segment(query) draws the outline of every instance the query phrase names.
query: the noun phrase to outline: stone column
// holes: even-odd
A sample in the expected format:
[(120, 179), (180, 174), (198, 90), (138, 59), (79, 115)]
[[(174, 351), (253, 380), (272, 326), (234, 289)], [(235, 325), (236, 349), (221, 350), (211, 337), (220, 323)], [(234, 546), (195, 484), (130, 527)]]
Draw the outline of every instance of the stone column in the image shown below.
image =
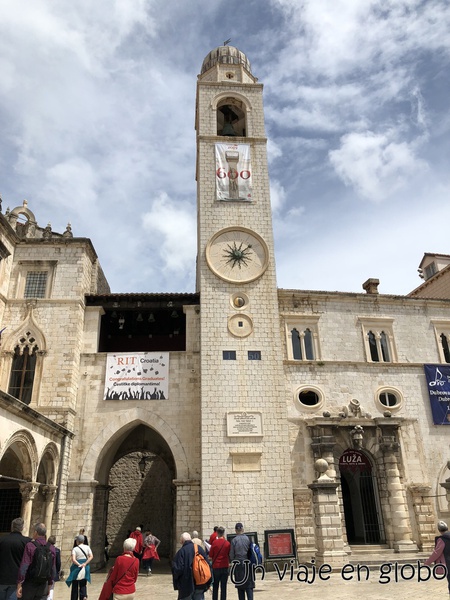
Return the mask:
[(311, 490), (306, 488), (293, 489), (294, 499), (295, 523), (295, 531), (297, 546), (297, 558), (300, 563), (304, 563), (309, 561), (311, 557), (316, 555), (317, 551), (315, 534), (316, 530), (314, 522), (313, 497)]
[(389, 495), (389, 505), (391, 517), (394, 541), (393, 545), (395, 552), (414, 551), (418, 550), (417, 546), (412, 540), (411, 525), (408, 513), (404, 487), (401, 481), (397, 455), (400, 447), (397, 438), (397, 429), (393, 427), (383, 427), (382, 434), (380, 441), (380, 447), (384, 455), (384, 463), (387, 488)]
[(19, 483), (20, 492), (22, 496), (22, 505), (21, 516), (24, 521), (23, 535), (28, 535), (31, 533), (30, 530), (32, 510), (32, 503), (35, 496), (39, 489), (40, 484), (35, 482), (25, 483)]
[(430, 552), (434, 549), (436, 533), (436, 515), (435, 515), (433, 499), (431, 495), (431, 486), (423, 484), (412, 484), (408, 487), (412, 497), (419, 538), (418, 542), (422, 552)]
[(46, 526), (47, 530), (47, 537), (51, 534), (52, 520), (55, 499), (57, 488), (56, 486), (49, 485), (45, 485), (40, 487), (45, 500), (43, 515), (43, 522)]
[(320, 475), (313, 483), (308, 486), (312, 491), (313, 495), (313, 503), (316, 533), (317, 552), (316, 559), (316, 564), (328, 564), (335, 568), (341, 568), (347, 561), (347, 554), (344, 549), (341, 514), (340, 515), (339, 501), (337, 491), (339, 483), (332, 479), (326, 474), (330, 467), (325, 459), (317, 459), (314, 466)]

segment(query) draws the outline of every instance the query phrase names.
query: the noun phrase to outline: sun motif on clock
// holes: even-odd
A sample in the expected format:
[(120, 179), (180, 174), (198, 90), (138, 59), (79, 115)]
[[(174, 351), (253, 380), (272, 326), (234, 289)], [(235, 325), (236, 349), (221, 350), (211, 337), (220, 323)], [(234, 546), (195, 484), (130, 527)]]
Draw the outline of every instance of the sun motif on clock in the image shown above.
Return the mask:
[(234, 240), (232, 243), (227, 245), (227, 246), (224, 250), (224, 255), (227, 261), (233, 269), (236, 265), (240, 268), (248, 266), (250, 261), (252, 261), (251, 252), (252, 245), (250, 244), (246, 246), (243, 241), (238, 244)]
[(253, 281), (262, 275), (268, 266), (268, 248), (263, 238), (250, 229), (238, 227), (231, 227), (221, 230), (212, 236), (206, 247), (206, 257), (207, 263), (212, 272), (223, 280), (235, 283), (247, 283)]

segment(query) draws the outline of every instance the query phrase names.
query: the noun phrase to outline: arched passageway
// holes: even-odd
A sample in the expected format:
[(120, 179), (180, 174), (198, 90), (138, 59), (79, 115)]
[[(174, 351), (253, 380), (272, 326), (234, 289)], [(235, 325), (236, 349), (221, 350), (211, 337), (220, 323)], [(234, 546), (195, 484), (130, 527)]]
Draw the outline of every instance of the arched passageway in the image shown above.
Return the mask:
[(144, 424), (137, 424), (133, 429), (125, 431), (119, 435), (103, 460), (111, 465), (105, 476), (105, 485), (98, 486), (96, 496), (94, 522), (98, 519), (104, 525), (98, 535), (103, 535), (108, 539), (110, 556), (116, 556), (121, 553), (123, 541), (136, 526), (141, 526), (143, 533), (148, 529), (162, 541), (159, 551), (161, 557), (170, 555), (173, 536), (174, 518), (174, 500), (173, 481), (176, 477), (174, 458), (168, 445), (161, 435)]

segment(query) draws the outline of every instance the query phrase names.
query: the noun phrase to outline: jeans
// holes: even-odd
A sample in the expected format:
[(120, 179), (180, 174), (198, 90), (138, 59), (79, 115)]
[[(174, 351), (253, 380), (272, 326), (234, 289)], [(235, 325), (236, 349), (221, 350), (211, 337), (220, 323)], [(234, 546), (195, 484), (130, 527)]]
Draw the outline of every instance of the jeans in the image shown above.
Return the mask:
[(204, 600), (204, 591), (202, 590), (195, 590), (192, 595), (191, 595), (187, 597), (177, 599), (179, 600)]
[(16, 599), (16, 584), (9, 585), (3, 584), (5, 585), (0, 585), (0, 600), (8, 600), (14, 598), (14, 600)]
[(227, 584), (229, 573), (228, 567), (221, 568), (213, 569), (214, 576), (213, 581), (212, 600), (218, 600), (219, 590), (220, 585), (220, 594), (221, 600), (226, 600), (227, 594)]
[(247, 594), (247, 600), (253, 600), (254, 598), (253, 592), (253, 588), (248, 588), (244, 589), (238, 589), (238, 599), (241, 600), (245, 600), (245, 594)]

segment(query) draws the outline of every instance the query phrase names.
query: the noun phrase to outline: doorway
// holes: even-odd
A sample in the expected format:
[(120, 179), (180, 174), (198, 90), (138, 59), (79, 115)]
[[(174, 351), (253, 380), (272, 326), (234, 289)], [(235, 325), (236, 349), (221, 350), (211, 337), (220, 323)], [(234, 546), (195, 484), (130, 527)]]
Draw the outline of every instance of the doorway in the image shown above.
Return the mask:
[(339, 464), (344, 514), (347, 533), (347, 540), (350, 545), (381, 544), (385, 542), (378, 492), (377, 480), (370, 457), (360, 450), (348, 449), (340, 457)]

